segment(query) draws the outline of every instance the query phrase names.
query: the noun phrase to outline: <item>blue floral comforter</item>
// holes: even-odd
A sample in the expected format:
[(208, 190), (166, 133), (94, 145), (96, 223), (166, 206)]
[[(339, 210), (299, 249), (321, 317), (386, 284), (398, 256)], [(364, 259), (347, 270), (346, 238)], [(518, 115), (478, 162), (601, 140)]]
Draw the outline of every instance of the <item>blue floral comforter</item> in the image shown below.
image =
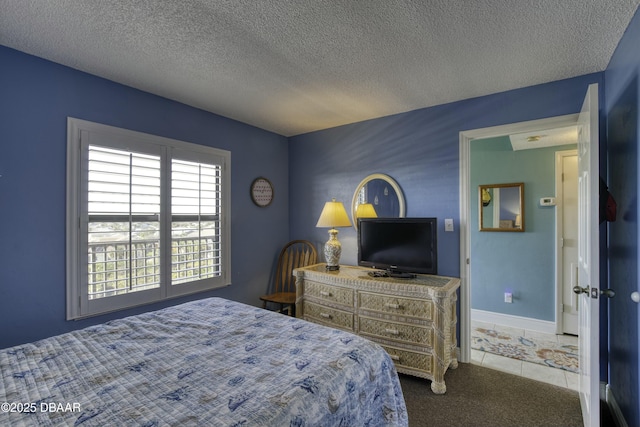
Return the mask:
[(355, 335), (220, 298), (210, 298), (110, 322), (0, 351), (0, 425), (23, 426), (192, 426), (358, 426), (408, 426), (408, 420), (402, 392), (394, 365), (384, 350), (376, 344)]

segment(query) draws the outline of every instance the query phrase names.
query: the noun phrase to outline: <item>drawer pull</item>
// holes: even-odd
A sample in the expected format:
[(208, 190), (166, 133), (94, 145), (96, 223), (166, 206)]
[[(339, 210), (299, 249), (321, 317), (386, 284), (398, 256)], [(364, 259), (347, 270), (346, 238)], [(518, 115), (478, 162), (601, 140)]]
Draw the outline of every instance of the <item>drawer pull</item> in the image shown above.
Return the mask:
[(395, 361), (400, 361), (400, 356), (395, 355), (391, 355), (391, 354), (389, 355), (392, 360)]
[(321, 311), (320, 316), (327, 319), (331, 319), (332, 318), (331, 314), (326, 313), (322, 313)]
[(330, 297), (333, 295), (329, 292), (323, 291), (320, 291), (320, 295), (324, 297)]
[(401, 308), (400, 304), (394, 303), (385, 303), (384, 305), (386, 308), (399, 309)]
[(399, 335), (400, 333), (397, 329), (385, 328), (385, 332), (392, 335)]

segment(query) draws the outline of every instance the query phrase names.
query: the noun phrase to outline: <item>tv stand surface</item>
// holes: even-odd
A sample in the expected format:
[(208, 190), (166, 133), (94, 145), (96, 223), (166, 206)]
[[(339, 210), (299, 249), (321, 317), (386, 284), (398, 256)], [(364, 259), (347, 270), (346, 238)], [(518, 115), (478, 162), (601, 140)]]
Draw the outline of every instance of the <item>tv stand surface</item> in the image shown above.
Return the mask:
[(326, 271), (324, 263), (293, 270), (296, 281), (296, 315), (306, 320), (349, 331), (366, 337), (378, 343), (387, 351), (394, 363), (398, 372), (432, 380), (431, 389), (435, 394), (446, 393), (444, 374), (449, 367), (453, 369), (457, 368), (456, 311), (457, 290), (460, 284), (459, 278), (417, 274), (412, 278), (401, 278), (386, 276), (384, 271), (361, 267), (342, 265), (338, 271)]

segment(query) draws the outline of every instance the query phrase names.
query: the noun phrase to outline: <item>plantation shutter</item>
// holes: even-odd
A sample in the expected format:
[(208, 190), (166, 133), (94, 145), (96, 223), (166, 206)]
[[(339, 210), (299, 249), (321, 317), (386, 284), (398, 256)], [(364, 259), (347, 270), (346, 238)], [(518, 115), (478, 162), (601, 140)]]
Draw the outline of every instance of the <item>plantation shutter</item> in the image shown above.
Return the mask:
[(171, 176), (171, 210), (172, 214), (171, 229), (171, 269), (172, 273), (171, 284), (175, 285), (197, 280), (219, 276), (221, 272), (221, 183), (222, 165), (176, 159), (172, 159)]
[(161, 160), (159, 156), (89, 145), (88, 153), (88, 293), (90, 300), (160, 287), (160, 194), (161, 190), (160, 175)]

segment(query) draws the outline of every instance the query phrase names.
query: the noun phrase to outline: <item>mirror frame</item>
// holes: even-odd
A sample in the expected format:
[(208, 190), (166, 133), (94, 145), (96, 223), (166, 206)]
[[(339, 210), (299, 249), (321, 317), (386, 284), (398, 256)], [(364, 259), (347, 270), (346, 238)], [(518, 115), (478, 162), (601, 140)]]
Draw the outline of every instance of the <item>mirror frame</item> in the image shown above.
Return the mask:
[[(525, 232), (524, 189), (524, 183), (507, 183), (505, 184), (498, 184), (478, 185), (478, 198), (479, 200), (478, 205), (479, 231), (513, 232)], [(482, 198), (482, 194), (483, 190), (493, 188), (515, 188), (513, 187), (519, 188), (520, 204), (521, 226), (517, 228), (497, 228), (483, 227), (484, 212)]]
[(405, 203), (404, 196), (400, 187), (394, 179), (387, 175), (379, 173), (375, 173), (367, 176), (357, 186), (352, 199), (351, 208), (351, 217), (354, 228), (357, 229), (356, 204), (358, 198), (358, 194), (367, 183), (373, 180), (379, 179), (384, 181), (391, 186), (397, 195), (399, 206), (399, 218), (403, 218), (405, 215)]

